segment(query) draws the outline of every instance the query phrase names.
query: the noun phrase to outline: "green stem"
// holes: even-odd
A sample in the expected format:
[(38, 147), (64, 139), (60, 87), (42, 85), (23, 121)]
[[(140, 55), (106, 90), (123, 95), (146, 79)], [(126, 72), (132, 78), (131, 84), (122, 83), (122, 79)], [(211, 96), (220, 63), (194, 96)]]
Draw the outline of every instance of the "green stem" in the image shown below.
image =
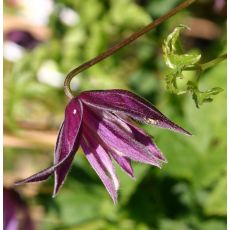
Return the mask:
[(126, 46), (134, 41), (143, 35), (156, 27), (177, 13), (190, 5), (196, 1), (197, 0), (186, 0), (175, 8), (170, 11), (143, 28), (138, 31), (133, 33), (132, 35), (118, 43), (101, 54), (90, 60), (84, 63), (78, 67), (73, 69), (66, 77), (64, 84), (64, 89), (65, 93), (70, 99), (74, 97), (74, 95), (70, 87), (70, 85), (72, 78), (81, 72), (85, 70), (99, 62), (110, 56), (122, 48)]
[(188, 71), (194, 71), (196, 70), (203, 71), (214, 66), (215, 65), (226, 59), (227, 59), (227, 54), (224, 54), (208, 62), (201, 64), (196, 64), (195, 66), (186, 68), (183, 70)]
[(227, 54), (223, 54), (225, 55), (222, 55), (210, 61), (203, 64), (200, 64), (200, 67), (202, 71), (203, 71), (217, 64), (226, 59), (227, 59)]

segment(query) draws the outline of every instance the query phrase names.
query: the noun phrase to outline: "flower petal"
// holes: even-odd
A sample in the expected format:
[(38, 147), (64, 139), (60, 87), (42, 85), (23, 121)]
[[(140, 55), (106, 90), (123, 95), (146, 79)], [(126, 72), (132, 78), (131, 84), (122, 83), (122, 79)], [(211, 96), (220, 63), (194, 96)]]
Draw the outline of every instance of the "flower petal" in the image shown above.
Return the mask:
[(73, 99), (68, 105), (66, 110), (65, 119), (59, 130), (55, 151), (54, 165), (39, 172), (23, 180), (16, 182), (15, 185), (20, 185), (25, 183), (36, 182), (42, 181), (47, 179), (51, 175), (55, 172), (55, 180), (54, 195), (56, 194), (60, 187), (63, 183), (66, 176), (69, 170), (74, 156), (79, 146), (79, 143), (82, 124), (82, 118), (83, 110), (81, 102), (75, 99)]
[(164, 161), (162, 162), (167, 162), (167, 161), (163, 155), (157, 147), (153, 142), (150, 136), (148, 134), (147, 135), (143, 129), (139, 128), (126, 116), (122, 116), (118, 113), (103, 112), (105, 118), (119, 125), (125, 131), (129, 134), (131, 138), (133, 138), (144, 146), (146, 146), (148, 149), (153, 155), (155, 157), (159, 160)]
[(76, 152), (79, 147), (80, 143), (80, 137), (83, 112), (83, 108), (81, 103), (78, 99), (74, 98), (69, 103), (66, 108), (63, 129), (58, 140), (56, 148), (54, 160), (54, 164), (56, 164), (63, 160), (67, 156), (68, 156), (65, 161), (60, 167), (55, 170), (55, 184), (54, 189), (53, 196), (55, 196), (60, 188), (63, 184), (66, 177), (69, 171), (74, 157)]
[(98, 135), (108, 147), (111, 147), (115, 149), (119, 152), (123, 154), (123, 156), (127, 157), (133, 160), (153, 165), (160, 167), (160, 163), (158, 159), (153, 156), (149, 151), (146, 146), (143, 145), (137, 141), (120, 126), (110, 120), (106, 119), (106, 116), (101, 115), (99, 110), (97, 114), (94, 110), (94, 112), (85, 106), (84, 107), (84, 125), (88, 127), (92, 133), (98, 134)]
[[(123, 157), (118, 151), (110, 146), (106, 145), (102, 140), (98, 140), (100, 139), (97, 134), (93, 134), (99, 138), (97, 138), (98, 143), (100, 143), (106, 150), (107, 151), (111, 154), (113, 158), (120, 166), (120, 167), (132, 177), (134, 177), (133, 169), (132, 168), (130, 159), (126, 158), (128, 157)], [(118, 123), (122, 128), (128, 132), (132, 132), (130, 128), (123, 122), (119, 119), (116, 119)], [(104, 112), (103, 115), (105, 116), (113, 122), (115, 120), (113, 119), (115, 115), (114, 115), (110, 113)]]
[(60, 162), (59, 164), (52, 166), (41, 171), (25, 179), (21, 180), (18, 181), (13, 184), (17, 186), (19, 185), (26, 184), (24, 183), (38, 182), (48, 179), (50, 175), (51, 176), (54, 172), (54, 170), (58, 167), (60, 167), (61, 163), (62, 163), (64, 162)]
[(161, 152), (153, 141), (152, 142), (153, 137), (151, 137), (142, 129), (135, 125), (135, 122), (130, 119), (127, 116), (115, 113), (114, 112), (114, 116), (116, 116), (119, 123), (123, 124), (123, 126), (127, 128), (124, 129), (128, 130), (132, 137), (141, 143), (145, 146), (147, 146), (148, 149), (153, 155), (155, 157), (162, 161), (162, 162), (167, 163), (167, 161), (163, 154)]
[(101, 145), (97, 145), (96, 142), (94, 142), (92, 137), (84, 132), (84, 136), (81, 140), (81, 145), (84, 152), (90, 164), (98, 175), (102, 181), (113, 200), (115, 204), (117, 200), (117, 191), (119, 187), (119, 183), (115, 173), (115, 170), (111, 160), (108, 155), (102, 147)]
[(171, 121), (166, 117), (157, 109), (150, 103), (144, 99), (128, 91), (124, 90), (114, 89), (115, 90), (95, 91), (89, 91), (81, 93), (79, 97), (80, 100), (87, 105), (101, 109), (117, 112), (122, 112), (131, 117), (144, 123), (156, 125), (160, 127), (169, 129), (189, 135), (191, 134)]
[(162, 162), (167, 163), (167, 161), (163, 154), (152, 140), (152, 139), (143, 129), (139, 128), (132, 123), (133, 122), (127, 121), (125, 120), (126, 123), (131, 130), (133, 137), (134, 138), (145, 146), (147, 146), (148, 149), (153, 155), (155, 157), (162, 161)]
[(110, 154), (111, 154), (113, 158), (125, 172), (133, 178), (134, 178), (134, 174), (130, 159), (128, 159), (128, 158), (121, 155), (114, 149), (115, 150), (110, 150)]

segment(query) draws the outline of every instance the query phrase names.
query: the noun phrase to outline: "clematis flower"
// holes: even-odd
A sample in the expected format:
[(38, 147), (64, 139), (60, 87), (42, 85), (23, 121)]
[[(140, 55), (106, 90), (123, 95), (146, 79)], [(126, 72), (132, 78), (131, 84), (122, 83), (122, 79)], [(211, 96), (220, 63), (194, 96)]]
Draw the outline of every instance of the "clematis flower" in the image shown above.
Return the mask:
[(142, 98), (128, 91), (113, 89), (115, 90), (95, 91), (90, 91), (82, 92), (79, 96), (72, 99), (67, 106), (65, 113), (65, 118), (60, 128), (54, 153), (54, 165), (26, 179), (17, 182), (18, 185), (30, 182), (36, 182), (45, 180), (54, 173), (55, 181), (53, 196), (55, 196), (63, 184), (66, 177), (69, 171), (76, 152), (81, 145), (87, 159), (102, 181), (114, 202), (117, 200), (117, 192), (119, 188), (119, 183), (112, 160), (114, 160), (129, 176), (134, 177), (134, 173), (131, 164), (131, 160), (159, 167), (166, 162), (166, 159), (157, 147), (152, 141), (151, 137), (147, 134), (134, 123), (134, 120), (168, 129), (189, 135), (191, 134), (171, 121), (152, 105)]

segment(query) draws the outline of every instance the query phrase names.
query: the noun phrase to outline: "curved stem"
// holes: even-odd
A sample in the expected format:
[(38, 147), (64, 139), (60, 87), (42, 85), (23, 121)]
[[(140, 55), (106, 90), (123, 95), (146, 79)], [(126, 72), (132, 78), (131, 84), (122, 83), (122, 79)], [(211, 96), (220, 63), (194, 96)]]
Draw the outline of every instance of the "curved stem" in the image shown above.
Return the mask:
[(141, 36), (148, 32), (180, 11), (185, 8), (192, 4), (192, 3), (196, 1), (197, 0), (186, 0), (175, 8), (170, 11), (143, 28), (138, 31), (133, 33), (132, 35), (118, 43), (113, 46), (101, 54), (90, 60), (84, 63), (78, 67), (74, 69), (67, 75), (65, 80), (64, 83), (64, 90), (67, 97), (72, 98), (74, 97), (73, 93), (70, 87), (70, 85), (72, 78), (81, 72), (90, 67), (110, 56), (117, 51), (122, 48), (126, 46)]

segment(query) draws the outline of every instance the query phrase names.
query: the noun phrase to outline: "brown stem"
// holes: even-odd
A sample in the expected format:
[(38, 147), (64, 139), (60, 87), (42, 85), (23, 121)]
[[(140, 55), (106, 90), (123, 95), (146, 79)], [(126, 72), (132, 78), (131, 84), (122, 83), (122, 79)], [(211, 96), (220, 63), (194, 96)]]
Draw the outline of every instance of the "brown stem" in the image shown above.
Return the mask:
[(124, 39), (99, 55), (92, 59), (73, 69), (66, 77), (64, 84), (64, 89), (65, 93), (69, 98), (73, 98), (74, 96), (70, 87), (70, 83), (73, 77), (92, 66), (110, 56), (116, 52), (120, 49), (126, 46), (141, 36), (148, 32), (162, 23), (183, 9), (187, 7), (196, 1), (197, 0), (186, 0), (175, 8), (170, 11), (143, 28), (136, 32), (135, 32), (127, 38)]

